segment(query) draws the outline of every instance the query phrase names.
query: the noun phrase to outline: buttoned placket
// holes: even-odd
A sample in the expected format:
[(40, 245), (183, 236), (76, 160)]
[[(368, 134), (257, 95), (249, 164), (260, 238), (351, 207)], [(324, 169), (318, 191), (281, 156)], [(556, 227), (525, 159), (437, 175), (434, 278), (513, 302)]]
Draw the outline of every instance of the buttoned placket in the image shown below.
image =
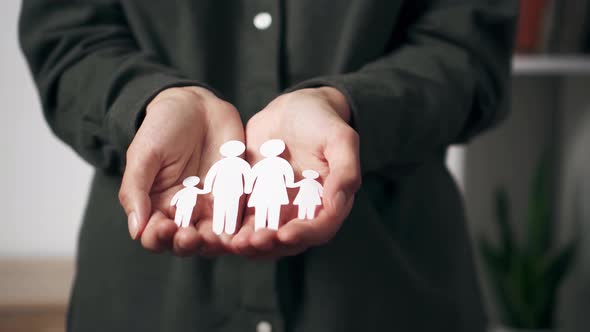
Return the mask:
[[(247, 96), (237, 102), (244, 122), (250, 117), (261, 109), (281, 92), (280, 65), (280, 37), (281, 39), (279, 5), (278, 1), (267, 1), (262, 0), (248, 2), (244, 9), (239, 36), (239, 51), (236, 55), (239, 65), (241, 94)], [(232, 314), (227, 323), (223, 324), (222, 331), (284, 332), (283, 320), (280, 314), (278, 296), (276, 288), (276, 263), (243, 259), (234, 273), (239, 273), (239, 308)]]

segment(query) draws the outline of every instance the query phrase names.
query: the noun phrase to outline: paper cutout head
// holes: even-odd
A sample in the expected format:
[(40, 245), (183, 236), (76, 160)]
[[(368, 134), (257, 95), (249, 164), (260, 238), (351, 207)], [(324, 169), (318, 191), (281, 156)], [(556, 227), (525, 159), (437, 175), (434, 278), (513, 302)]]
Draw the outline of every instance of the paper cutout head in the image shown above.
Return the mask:
[(279, 139), (271, 139), (262, 144), (260, 148), (260, 152), (263, 156), (268, 158), (270, 157), (274, 157), (278, 156), (282, 153), (283, 153), (285, 149), (285, 142)]
[(313, 170), (304, 170), (302, 173), (303, 177), (309, 179), (317, 179), (319, 177), (319, 173)]
[(200, 180), (201, 179), (197, 176), (188, 176), (190, 177), (185, 178), (182, 183), (184, 187), (193, 187), (199, 184)]
[(237, 157), (243, 153), (244, 153), (245, 149), (246, 149), (245, 144), (240, 141), (232, 140), (227, 142), (222, 145), (221, 146), (219, 150), (221, 154), (225, 157)]

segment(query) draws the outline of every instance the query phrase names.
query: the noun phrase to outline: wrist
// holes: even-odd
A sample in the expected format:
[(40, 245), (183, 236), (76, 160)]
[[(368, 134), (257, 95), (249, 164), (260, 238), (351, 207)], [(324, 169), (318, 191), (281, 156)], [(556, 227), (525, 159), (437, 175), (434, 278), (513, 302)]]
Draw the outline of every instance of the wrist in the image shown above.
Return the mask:
[[(153, 109), (155, 105), (161, 104), (167, 101), (183, 101), (190, 105), (205, 105), (219, 99), (212, 92), (204, 88), (197, 86), (185, 86), (181, 87), (175, 87), (166, 89), (157, 94), (146, 107), (146, 115)], [(205, 107), (194, 107), (194, 109), (202, 109)]]
[(345, 95), (337, 89), (333, 87), (327, 86), (316, 88), (316, 90), (323, 95), (325, 99), (346, 123), (350, 124), (351, 117), (351, 113), (350, 106), (347, 99)]
[(298, 96), (309, 96), (320, 99), (324, 103), (331, 109), (344, 121), (349, 125), (351, 118), (351, 112), (350, 107), (346, 98), (337, 88), (326, 86), (315, 88), (308, 88), (294, 91), (284, 96), (288, 99), (291, 97), (299, 98)]

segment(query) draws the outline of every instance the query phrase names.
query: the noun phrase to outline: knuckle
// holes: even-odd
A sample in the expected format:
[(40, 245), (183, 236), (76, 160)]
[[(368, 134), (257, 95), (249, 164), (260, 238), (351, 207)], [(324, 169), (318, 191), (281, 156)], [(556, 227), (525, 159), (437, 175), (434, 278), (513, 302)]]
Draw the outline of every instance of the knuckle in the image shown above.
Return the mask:
[(140, 143), (136, 144), (132, 143), (127, 151), (126, 156), (127, 165), (131, 167), (141, 167), (147, 163), (152, 163), (157, 162), (159, 154), (160, 148), (155, 144), (142, 144)]
[(250, 133), (255, 132), (256, 124), (256, 118), (255, 120), (256, 115), (254, 115), (246, 124), (244, 129), (247, 136)]
[(144, 163), (150, 164), (158, 162), (159, 157), (160, 153), (160, 149), (157, 146), (153, 145), (148, 145), (150, 146), (146, 146), (144, 151), (143, 152), (143, 156), (140, 157), (143, 164)]
[(349, 181), (349, 186), (352, 192), (353, 193), (354, 193), (359, 190), (362, 184), (362, 177), (359, 164), (358, 161), (355, 166), (351, 168), (350, 177), (348, 183)]
[(164, 91), (148, 104), (146, 108), (146, 116), (149, 116), (151, 114), (155, 114), (165, 112), (169, 110), (176, 110), (182, 108), (186, 105), (191, 105), (195, 102), (198, 102), (198, 99), (193, 95), (187, 92), (179, 91)]
[(353, 146), (354, 147), (358, 146), (359, 138), (359, 136), (357, 132), (351, 127), (347, 125), (343, 125), (336, 130), (334, 134), (334, 140), (338, 142), (345, 143)]
[(126, 159), (127, 161), (133, 158), (136, 152), (136, 139), (134, 139), (134, 140), (129, 146), (126, 152)]
[(358, 143), (360, 139), (358, 134), (355, 130), (348, 126), (347, 127), (345, 130), (345, 137), (349, 143), (351, 143), (355, 145), (355, 146), (359, 144)]
[(221, 109), (238, 114), (239, 114), (237, 109), (234, 105), (229, 102), (226, 101), (219, 98), (216, 98), (217, 107), (218, 107)]
[(203, 99), (203, 95), (201, 91), (197, 90), (193, 87), (180, 87), (176, 88), (170, 89), (170, 93), (171, 92), (169, 101), (173, 103), (177, 103), (181, 105), (188, 104), (200, 103)]
[(264, 111), (261, 111), (252, 116), (246, 124), (245, 129), (246, 136), (247, 135), (256, 134), (261, 132), (261, 131), (266, 129), (263, 124), (265, 123), (264, 119), (265, 115)]
[(129, 195), (125, 185), (123, 184), (120, 189), (118, 193), (118, 197), (119, 201), (124, 208), (128, 203), (129, 201)]

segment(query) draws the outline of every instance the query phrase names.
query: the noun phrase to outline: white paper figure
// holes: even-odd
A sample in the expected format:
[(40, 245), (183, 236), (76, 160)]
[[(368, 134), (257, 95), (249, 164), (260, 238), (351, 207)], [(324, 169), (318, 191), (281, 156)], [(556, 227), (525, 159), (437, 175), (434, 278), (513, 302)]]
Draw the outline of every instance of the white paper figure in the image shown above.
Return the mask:
[(323, 189), (322, 185), (316, 180), (319, 176), (319, 173), (313, 170), (304, 170), (302, 173), (304, 179), (294, 184), (300, 188), (300, 189), (293, 203), (294, 205), (298, 205), (298, 219), (306, 219), (310, 220), (314, 218), (317, 205), (322, 205)]
[(193, 210), (197, 202), (197, 198), (198, 194), (204, 194), (208, 191), (194, 187), (200, 182), (200, 178), (196, 176), (188, 176), (183, 182), (184, 188), (175, 194), (172, 199), (170, 205), (175, 207), (176, 205), (175, 222), (178, 227), (189, 227)]
[(231, 235), (235, 232), (239, 208), (239, 201), (244, 192), (244, 182), (242, 178), (248, 179), (250, 169), (250, 165), (244, 160), (238, 157), (245, 151), (245, 144), (239, 141), (232, 140), (225, 143), (221, 146), (219, 151), (224, 158), (215, 163), (208, 172), (205, 179), (204, 189), (213, 193), (213, 233), (220, 235), (225, 230), (226, 233)]
[(292, 167), (285, 159), (278, 157), (285, 149), (285, 144), (282, 140), (274, 139), (261, 144), (260, 152), (265, 158), (252, 167), (251, 175), (245, 189), (247, 193), (251, 193), (248, 203), (248, 207), (255, 207), (255, 231), (267, 227), (267, 219), (269, 229), (278, 230), (281, 206), (289, 203), (286, 187), (294, 187), (294, 176)]

